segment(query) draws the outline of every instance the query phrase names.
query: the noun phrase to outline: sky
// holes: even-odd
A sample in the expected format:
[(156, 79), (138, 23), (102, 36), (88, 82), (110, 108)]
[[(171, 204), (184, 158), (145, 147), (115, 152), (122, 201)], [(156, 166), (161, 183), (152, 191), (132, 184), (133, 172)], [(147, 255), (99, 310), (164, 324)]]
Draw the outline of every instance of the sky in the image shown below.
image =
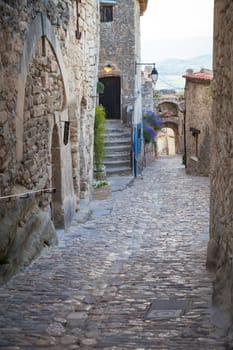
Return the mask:
[(148, 7), (141, 19), (141, 59), (152, 62), (169, 58), (188, 58), (212, 53), (213, 21), (213, 16), (214, 0), (148, 0)]

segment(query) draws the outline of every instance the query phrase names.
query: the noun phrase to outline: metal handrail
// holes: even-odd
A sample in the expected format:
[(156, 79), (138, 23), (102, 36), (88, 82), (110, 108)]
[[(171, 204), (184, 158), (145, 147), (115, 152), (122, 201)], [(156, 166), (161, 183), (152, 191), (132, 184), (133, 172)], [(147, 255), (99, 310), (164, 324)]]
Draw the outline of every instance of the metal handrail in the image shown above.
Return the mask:
[(50, 193), (52, 194), (56, 192), (56, 188), (48, 188), (46, 189), (38, 190), (26, 192), (21, 192), (23, 193), (15, 194), (6, 196), (2, 196), (1, 195), (0, 200), (3, 199), (7, 199), (19, 197), (20, 198), (30, 198), (28, 197), (32, 194), (39, 193), (47, 192), (45, 193)]

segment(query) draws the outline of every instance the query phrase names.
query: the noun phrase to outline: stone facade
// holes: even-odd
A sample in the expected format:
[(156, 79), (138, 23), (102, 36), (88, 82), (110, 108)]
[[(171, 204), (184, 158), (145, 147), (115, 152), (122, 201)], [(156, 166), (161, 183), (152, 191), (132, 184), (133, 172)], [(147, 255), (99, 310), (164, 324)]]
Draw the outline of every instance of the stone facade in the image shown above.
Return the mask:
[(232, 45), (233, 37), (233, 4), (231, 0), (215, 0), (214, 50), (214, 69), (213, 92), (213, 111), (212, 118), (213, 122), (212, 135), (211, 158), (211, 173), (210, 171), (211, 183), (210, 216), (210, 240), (208, 248), (208, 266), (216, 266), (216, 277), (214, 294), (216, 303), (223, 305), (229, 311), (232, 317), (233, 304), (232, 300), (233, 286), (232, 263), (233, 249), (233, 149), (233, 125), (232, 108), (233, 104), (232, 89), (233, 51)]
[(211, 90), (212, 72), (203, 70), (200, 72), (187, 74), (183, 76), (186, 78), (185, 91), (185, 143), (186, 165), (186, 170), (188, 174), (205, 176), (209, 176), (210, 166), (210, 151), (211, 123), (212, 101)]
[(6, 1), (0, 0), (0, 148), (0, 262), (8, 261), (7, 265), (1, 265), (2, 275), (11, 274), (17, 266), (27, 264), (42, 248), (56, 241), (54, 225), (59, 228), (67, 228), (79, 206), (81, 197), (88, 201), (91, 197), (92, 179), (94, 110), (95, 106), (99, 47), (99, 6), (96, 0), (80, 1), (30, 1), (22, 0)]

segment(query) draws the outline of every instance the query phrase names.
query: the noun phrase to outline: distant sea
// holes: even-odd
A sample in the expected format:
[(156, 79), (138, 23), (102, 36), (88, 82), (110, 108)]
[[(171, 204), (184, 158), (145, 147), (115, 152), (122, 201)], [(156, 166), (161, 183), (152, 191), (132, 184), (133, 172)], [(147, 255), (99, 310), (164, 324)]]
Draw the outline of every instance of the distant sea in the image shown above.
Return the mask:
[(159, 77), (156, 86), (156, 90), (167, 89), (172, 89), (177, 91), (181, 91), (184, 89), (185, 81), (182, 77), (185, 73), (187, 69), (193, 69), (194, 72), (198, 72), (202, 68), (212, 69), (212, 55), (208, 54), (204, 55), (195, 57), (188, 59), (182, 59), (172, 58), (164, 60), (160, 62), (156, 65), (159, 75)]

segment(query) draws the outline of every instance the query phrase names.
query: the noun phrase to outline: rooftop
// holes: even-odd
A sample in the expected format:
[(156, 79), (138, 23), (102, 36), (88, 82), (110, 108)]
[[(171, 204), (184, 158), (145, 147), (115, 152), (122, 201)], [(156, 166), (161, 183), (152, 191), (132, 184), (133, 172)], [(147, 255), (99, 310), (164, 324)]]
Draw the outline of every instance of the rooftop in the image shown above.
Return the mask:
[(200, 71), (202, 72), (189, 73), (182, 76), (183, 77), (189, 80), (193, 80), (206, 81), (210, 82), (213, 78), (213, 73), (211, 72), (204, 72)]
[(149, 0), (139, 0), (140, 8), (140, 13), (142, 16), (145, 11), (147, 7), (148, 1)]

